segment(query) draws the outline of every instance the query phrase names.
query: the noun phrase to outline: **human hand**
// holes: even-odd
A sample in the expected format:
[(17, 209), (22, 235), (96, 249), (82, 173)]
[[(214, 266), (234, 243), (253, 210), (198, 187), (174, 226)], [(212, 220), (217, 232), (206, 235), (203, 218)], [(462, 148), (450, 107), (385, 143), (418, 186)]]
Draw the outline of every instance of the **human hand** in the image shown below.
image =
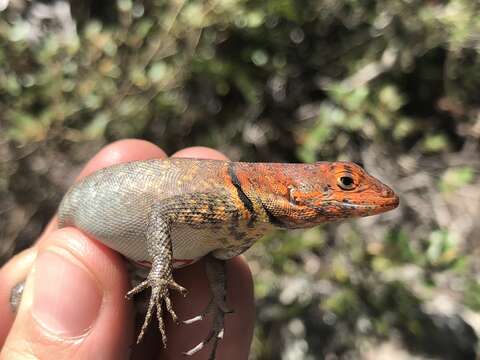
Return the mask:
[[(28, 359), (32, 358), (81, 359), (89, 358), (110, 359), (132, 358), (145, 359), (176, 359), (200, 342), (208, 335), (211, 325), (208, 319), (191, 325), (175, 325), (165, 316), (169, 348), (163, 349), (157, 327), (153, 324), (142, 343), (132, 349), (136, 336), (134, 325), (134, 309), (131, 301), (125, 300), (124, 296), (130, 287), (124, 261), (120, 255), (74, 228), (57, 229), (57, 221), (54, 217), (35, 245), (12, 258), (0, 271), (0, 359)], [(237, 257), (227, 262), (228, 289), (227, 304), (235, 313), (226, 317), (225, 335), (217, 350), (217, 359), (247, 359), (253, 331), (254, 315), (253, 291), (251, 274), (243, 258)], [(187, 297), (172, 293), (174, 308), (180, 319), (187, 319), (199, 314), (209, 302), (211, 295), (204, 269), (204, 264), (202, 260), (194, 264), (175, 271), (174, 279), (190, 291)], [(123, 162), (167, 157), (165, 153), (153, 144), (140, 140), (122, 140), (107, 146), (89, 161), (79, 176), (84, 177), (98, 169)], [(177, 157), (192, 157), (218, 159), (227, 159), (224, 155), (212, 149), (196, 147), (182, 150), (172, 156)], [(9, 302), (11, 288), (25, 279), (26, 283), (21, 304), (15, 317)], [(207, 359), (210, 353), (209, 347), (192, 356), (192, 359)]]

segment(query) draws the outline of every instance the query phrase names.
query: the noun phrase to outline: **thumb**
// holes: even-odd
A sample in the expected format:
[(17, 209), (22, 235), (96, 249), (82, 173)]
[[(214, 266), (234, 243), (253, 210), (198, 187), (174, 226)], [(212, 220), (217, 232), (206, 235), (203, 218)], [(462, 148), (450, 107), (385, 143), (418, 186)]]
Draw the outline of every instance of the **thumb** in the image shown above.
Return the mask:
[(133, 332), (133, 313), (130, 303), (123, 299), (128, 287), (128, 278), (121, 260), (118, 256), (99, 243), (91, 240), (76, 229), (67, 228), (51, 233), (40, 245), (39, 251), (33, 267), (27, 278), (21, 302), (14, 322), (0, 354), (0, 359), (29, 359), (33, 358), (46, 359), (85, 359), (89, 358), (116, 359), (128, 358)]

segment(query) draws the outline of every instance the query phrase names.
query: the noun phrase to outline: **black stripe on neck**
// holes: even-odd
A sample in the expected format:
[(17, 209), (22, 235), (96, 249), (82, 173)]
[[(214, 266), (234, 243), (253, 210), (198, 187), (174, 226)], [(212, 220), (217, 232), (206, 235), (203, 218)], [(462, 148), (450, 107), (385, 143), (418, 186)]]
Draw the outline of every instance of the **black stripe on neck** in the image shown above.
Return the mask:
[(230, 177), (232, 183), (235, 187), (237, 191), (238, 196), (247, 210), (248, 210), (251, 215), (251, 217), (250, 221), (252, 221), (256, 218), (257, 214), (256, 213), (252, 202), (242, 189), (241, 184), (235, 172), (234, 165), (231, 161), (228, 166), (228, 173)]
[(283, 228), (288, 228), (288, 226), (281, 220), (277, 217), (262, 203), (262, 206), (264, 210), (268, 217), (270, 223), (278, 227)]

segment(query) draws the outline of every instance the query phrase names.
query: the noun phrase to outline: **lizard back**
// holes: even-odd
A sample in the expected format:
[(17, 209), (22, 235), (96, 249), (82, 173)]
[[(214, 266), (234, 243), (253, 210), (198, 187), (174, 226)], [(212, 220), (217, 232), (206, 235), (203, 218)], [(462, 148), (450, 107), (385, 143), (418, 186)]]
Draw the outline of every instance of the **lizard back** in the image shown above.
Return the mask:
[(269, 223), (253, 227), (247, 223), (251, 216), (239, 199), (236, 203), (237, 190), (230, 182), (225, 183), (225, 177), (229, 177), (228, 170), (230, 162), (209, 160), (177, 159), (168, 159), (125, 163), (99, 170), (76, 184), (67, 192), (59, 208), (59, 220), (60, 228), (71, 225), (76, 227), (132, 260), (140, 264), (148, 265), (151, 260), (147, 250), (145, 234), (151, 220), (151, 211), (155, 206), (175, 218), (171, 227), (171, 237), (175, 266), (188, 265), (208, 253), (217, 251), (218, 258), (230, 258), (246, 250), (258, 238), (272, 227)]

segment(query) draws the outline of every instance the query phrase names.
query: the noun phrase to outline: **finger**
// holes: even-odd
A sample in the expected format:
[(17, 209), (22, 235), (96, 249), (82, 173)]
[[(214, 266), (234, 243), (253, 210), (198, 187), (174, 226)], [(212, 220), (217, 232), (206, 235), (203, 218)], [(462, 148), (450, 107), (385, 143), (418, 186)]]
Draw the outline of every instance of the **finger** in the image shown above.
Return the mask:
[(2, 319), (0, 322), (0, 349), (1, 349), (14, 320), (15, 315), (10, 303), (11, 290), (18, 284), (23, 282), (26, 278), (35, 260), (37, 250), (34, 248), (30, 248), (18, 254), (9, 261), (0, 271), (0, 319)]
[(129, 355), (129, 346), (133, 340), (133, 312), (130, 303), (123, 299), (130, 284), (121, 257), (103, 245), (90, 239), (74, 228), (65, 228), (52, 233), (38, 246), (38, 253), (32, 269), (28, 275), (22, 300), (15, 320), (0, 355), (1, 359), (53, 358), (60, 359), (85, 359), (90, 358), (127, 359)]
[[(225, 317), (225, 328), (224, 339), (220, 342), (217, 352), (217, 359), (244, 359), (248, 358), (253, 333), (254, 321), (254, 315), (253, 280), (248, 266), (242, 256), (227, 261), (227, 307), (234, 309), (234, 313)], [(212, 297), (205, 271), (205, 264), (203, 260), (192, 265), (175, 271), (175, 280), (189, 291), (187, 298), (177, 294), (172, 295), (175, 310), (180, 319), (188, 319), (200, 314), (206, 307)], [(161, 354), (160, 358), (176, 358), (182, 353), (192, 348), (204, 339), (211, 330), (211, 320), (202, 321), (188, 325), (183, 324), (179, 325), (173, 324), (170, 320), (167, 324), (168, 342), (168, 348)], [(179, 151), (171, 157), (181, 157), (225, 160), (229, 160), (225, 155), (213, 149), (202, 147), (191, 147)], [(211, 349), (208, 347), (195, 355), (195, 359), (208, 359)]]
[(166, 153), (161, 149), (155, 145), (147, 141), (138, 139), (128, 139), (117, 141), (106, 146), (89, 161), (81, 172), (77, 180), (78, 180), (94, 172), (99, 169), (111, 166), (117, 164), (132, 161), (153, 159), (154, 158), (158, 158), (162, 159), (167, 157)]
[(225, 160), (229, 159), (224, 154), (214, 149), (206, 147), (197, 146), (195, 147), (189, 147), (178, 151), (171, 156), (174, 157), (191, 158), (204, 159)]
[[(0, 269), (0, 320), (0, 345), (4, 342), (6, 335), (9, 331), (13, 321), (14, 316), (9, 302), (11, 289), (17, 284), (25, 279), (30, 267), (33, 262), (36, 252), (37, 247), (57, 229), (57, 223), (55, 216), (32, 249), (17, 255), (8, 262), (4, 267)], [(99, 169), (105, 167), (120, 163), (137, 160), (144, 160), (154, 158), (166, 158), (165, 152), (153, 144), (146, 141), (133, 139), (128, 139), (115, 142), (105, 147), (90, 160), (80, 174), (77, 179), (78, 180)]]

